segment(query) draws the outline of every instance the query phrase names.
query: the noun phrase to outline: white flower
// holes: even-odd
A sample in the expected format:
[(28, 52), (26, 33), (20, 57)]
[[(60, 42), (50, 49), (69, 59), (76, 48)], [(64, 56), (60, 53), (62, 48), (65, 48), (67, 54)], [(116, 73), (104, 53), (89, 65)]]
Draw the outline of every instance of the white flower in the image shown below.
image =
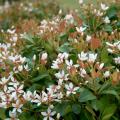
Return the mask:
[(102, 3), (101, 4), (101, 9), (104, 11), (106, 11), (109, 7)]
[(36, 91), (33, 92), (33, 93), (30, 91), (26, 91), (28, 92), (24, 92), (23, 97), (26, 101), (29, 101), (34, 103), (36, 101), (34, 101), (37, 97)]
[(55, 101), (59, 101), (57, 102), (61, 101), (59, 100), (63, 98), (63, 93), (61, 92), (59, 93), (57, 93), (57, 99), (60, 99)]
[(6, 31), (10, 34), (14, 34), (16, 30), (15, 29), (11, 30), (9, 29)]
[(11, 117), (4, 120), (20, 120), (17, 118), (17, 114), (15, 110), (11, 111), (9, 111), (9, 117)]
[(19, 83), (13, 76), (10, 77), (11, 81), (10, 80), (9, 84), (11, 87), (13, 86), (15, 86), (19, 85)]
[(56, 77), (61, 80), (68, 80), (68, 74), (65, 74), (65, 72), (63, 70), (55, 74)]
[(17, 35), (14, 36), (9, 39), (13, 42), (17, 42), (18, 38)]
[(19, 56), (20, 58), (20, 62), (23, 63), (25, 62), (26, 58), (27, 57), (23, 57)]
[(106, 42), (106, 46), (107, 45), (111, 47), (115, 46), (114, 45), (108, 42)]
[(84, 61), (88, 59), (87, 55), (88, 54), (83, 52), (83, 51), (79, 54), (78, 55), (79, 59), (82, 61)]
[(10, 79), (6, 79), (4, 76), (3, 78), (1, 78), (0, 84), (3, 85), (5, 85), (9, 80)]
[(16, 115), (16, 111), (9, 111), (9, 115), (11, 118), (15, 118), (17, 114)]
[(66, 60), (65, 62), (67, 66), (67, 69), (70, 69), (74, 67), (76, 68), (80, 66), (77, 64), (73, 65), (73, 60)]
[(66, 60), (68, 58), (69, 54), (67, 53), (59, 53), (56, 60), (54, 61), (53, 62), (51, 68), (56, 69), (58, 69), (62, 67), (64, 60)]
[(25, 92), (23, 90), (24, 85), (17, 86), (19, 85), (15, 83), (14, 83), (13, 87), (8, 87), (8, 91), (11, 93), (13, 98), (16, 99), (17, 99), (17, 96)]
[(85, 80), (85, 84), (88, 84), (89, 83), (88, 79), (86, 82)]
[(53, 107), (55, 106), (51, 104), (49, 107), (51, 109), (55, 108)]
[(48, 91), (48, 93), (53, 93), (57, 92), (58, 89), (59, 91), (60, 87), (60, 86), (55, 85), (51, 85), (47, 88), (46, 88)]
[(76, 27), (77, 32), (81, 33), (83, 36), (83, 34), (86, 29), (86, 27), (81, 26), (79, 27), (80, 28)]
[(24, 69), (27, 71), (31, 70), (30, 69), (27, 63), (25, 66), (24, 64)]
[(68, 59), (69, 54), (65, 52), (63, 53), (59, 53), (58, 55), (58, 59), (63, 60), (64, 59)]
[(104, 63), (102, 63), (99, 65), (99, 69), (102, 69), (104, 67)]
[(48, 22), (45, 20), (45, 19), (41, 21), (41, 25), (44, 26), (46, 26)]
[(50, 88), (51, 89), (47, 89), (49, 90), (48, 93), (47, 93), (43, 91), (42, 91), (41, 95), (38, 95), (37, 93), (36, 98), (36, 99), (32, 102), (37, 103), (38, 106), (42, 104), (41, 103), (49, 101), (49, 102), (54, 101), (56, 100), (57, 96), (58, 95), (53, 92), (54, 89)]
[(64, 58), (63, 56), (64, 59), (68, 59), (69, 55), (68, 53), (64, 52), (63, 54)]
[(20, 72), (23, 70), (23, 66), (21, 65), (20, 66), (19, 64), (18, 69)]
[(7, 1), (5, 1), (4, 8), (4, 9), (8, 9), (10, 7), (10, 3)]
[(120, 57), (116, 57), (118, 58), (114, 58), (116, 64), (120, 64)]
[(40, 113), (44, 116), (43, 120), (54, 120), (52, 117), (57, 113), (54, 111), (52, 112), (49, 106), (46, 112), (42, 112)]
[(58, 14), (62, 14), (62, 9), (60, 9), (58, 13)]
[(98, 16), (103, 16), (103, 11), (102, 13), (99, 9), (96, 14)]
[(83, 0), (79, 0), (79, 4), (83, 4)]
[(72, 14), (68, 14), (65, 16), (65, 20), (68, 21), (66, 22), (72, 24), (74, 22), (74, 18), (73, 18)]
[(46, 52), (42, 54), (41, 59), (42, 60), (46, 60), (48, 56), (48, 54)]
[(90, 41), (92, 37), (88, 35), (87, 34), (86, 41), (89, 42), (90, 42)]
[[(40, 95), (36, 94), (35, 98), (32, 102), (37, 104), (37, 106), (40, 106), (42, 101), (43, 101), (42, 96), (43, 95)], [(45, 101), (46, 101), (46, 100), (45, 99)]]
[[(107, 45), (112, 48), (118, 48), (116, 49), (120, 50), (120, 41), (118, 41), (112, 44), (108, 42), (106, 42)], [(111, 49), (110, 51), (110, 48), (108, 48), (111, 53), (115, 52), (114, 51), (114, 50)]]
[(13, 109), (13, 111), (16, 111), (20, 113), (22, 112), (21, 107), (22, 109), (23, 103), (22, 105), (18, 99), (15, 104), (14, 102), (12, 105)]
[(115, 51), (109, 48), (106, 50), (110, 53), (113, 53)]
[(81, 77), (83, 77), (84, 78), (86, 74), (86, 73), (85, 69), (82, 69), (81, 67), (80, 72)]
[(53, 61), (51, 68), (55, 69), (59, 69), (59, 65), (62, 64), (63, 61), (61, 61), (58, 59), (55, 61)]
[(107, 70), (104, 74), (105, 79), (106, 78), (110, 76), (110, 72), (108, 71)]
[(88, 60), (89, 62), (93, 62), (94, 64), (95, 59), (96, 61), (97, 55), (98, 54), (89, 53), (88, 56)]
[(117, 47), (120, 51), (120, 41), (119, 44), (118, 43)]
[(78, 87), (74, 87), (72, 83), (68, 83), (70, 84), (65, 84), (65, 89), (66, 87), (67, 91), (66, 93), (68, 97), (70, 94), (76, 94), (76, 91), (80, 88)]
[(104, 19), (104, 21), (106, 24), (110, 23), (109, 17), (106, 16)]
[(12, 98), (12, 97), (7, 88), (7, 86), (4, 86), (3, 91), (4, 92), (0, 92), (0, 94), (1, 98), (0, 96), (1, 100), (0, 103), (0, 107), (5, 108), (6, 108), (11, 104)]
[(23, 97), (25, 100), (30, 101), (31, 100), (32, 92), (30, 91), (26, 91), (28, 92), (24, 92)]
[(71, 67), (73, 65), (73, 61), (72, 60), (68, 61), (70, 60), (67, 60), (65, 61), (68, 66)]
[(118, 41), (114, 43), (114, 46), (117, 47), (118, 50), (120, 50), (120, 41)]

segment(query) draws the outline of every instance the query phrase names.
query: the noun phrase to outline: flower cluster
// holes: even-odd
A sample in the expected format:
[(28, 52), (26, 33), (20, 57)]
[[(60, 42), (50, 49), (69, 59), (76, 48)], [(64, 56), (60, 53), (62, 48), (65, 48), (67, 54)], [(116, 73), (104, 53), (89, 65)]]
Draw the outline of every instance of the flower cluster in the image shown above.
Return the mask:
[[(81, 119), (87, 119), (86, 115), (91, 116), (91, 120), (95, 119), (99, 116), (100, 119), (104, 119), (106, 116), (110, 119), (119, 105), (119, 102), (115, 102), (120, 98), (119, 94), (120, 71), (119, 67), (120, 63), (120, 40), (118, 22), (116, 22), (119, 18), (116, 13), (112, 19), (109, 13), (112, 8), (109, 8), (106, 4), (100, 3), (100, 9), (94, 8), (92, 4), (88, 5), (83, 4), (83, 0), (79, 0), (80, 5), (83, 10), (83, 14), (85, 14), (85, 18), (80, 17), (77, 12), (71, 11), (66, 15), (60, 10), (57, 16), (52, 18), (50, 21), (45, 19), (40, 22), (40, 26), (37, 22), (34, 26), (37, 30), (32, 29), (32, 33), (27, 29), (23, 30), (24, 27), (12, 26), (11, 29), (7, 29), (6, 31), (2, 29), (0, 35), (4, 37), (4, 41), (0, 43), (0, 108), (5, 110), (6, 114), (6, 120), (15, 120), (24, 119), (21, 117), (25, 115), (29, 116), (33, 113), (33, 117), (38, 116), (35, 119), (51, 120), (58, 119), (56, 120), (63, 119), (67, 120), (68, 115), (72, 119), (82, 116), (84, 117)], [(34, 4), (29, 3), (26, 8), (23, 4), (20, 4), (20, 7), (29, 12), (32, 13), (36, 7), (35, 8)], [(109, 114), (105, 113), (104, 108), (101, 109), (104, 100), (107, 105), (111, 106), (109, 110), (114, 110)], [(116, 118), (120, 115), (116, 111), (115, 117), (112, 118)], [(29, 21), (30, 26), (32, 26), (34, 22)], [(113, 99), (110, 102), (109, 99)]]

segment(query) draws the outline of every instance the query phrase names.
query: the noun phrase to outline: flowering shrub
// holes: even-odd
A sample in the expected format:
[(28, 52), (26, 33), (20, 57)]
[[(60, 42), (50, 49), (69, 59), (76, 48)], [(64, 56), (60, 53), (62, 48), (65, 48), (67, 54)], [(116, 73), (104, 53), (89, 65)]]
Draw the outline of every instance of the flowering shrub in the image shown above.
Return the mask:
[(2, 29), (0, 34), (1, 38), (0, 49), (0, 118), (8, 120), (28, 120), (26, 119), (35, 120), (69, 120), (119, 120), (120, 116), (119, 114), (120, 110), (119, 106), (120, 104), (120, 59), (120, 25), (119, 6), (115, 5), (108, 6), (105, 4), (101, 3), (99, 8), (95, 8), (92, 4), (85, 5), (82, 1), (79, 1), (81, 9), (82, 10), (77, 12), (71, 11), (66, 15), (60, 10), (58, 14), (50, 19), (45, 19), (38, 23), (38, 18), (35, 20), (31, 20), (27, 21), (23, 24), (13, 26), (9, 29), (6, 30)]
[(46, 18), (50, 18), (54, 15), (58, 15), (57, 14), (59, 10), (59, 6), (56, 4), (57, 3), (50, 0), (46, 0), (46, 2), (43, 1), (45, 0), (39, 0), (41, 1), (37, 0), (33, 1), (31, 0), (27, 0), (20, 2), (19, 1), (21, 0), (12, 0), (10, 1), (14, 1), (10, 4), (7, 0), (4, 5), (0, 5), (0, 24), (1, 22), (0, 28), (6, 30), (9, 28), (10, 28), (10, 26), (14, 24), (14, 25), (18, 25), (22, 23), (23, 25), (25, 20), (30, 20), (30, 19), (34, 20), (38, 20), (38, 21)]

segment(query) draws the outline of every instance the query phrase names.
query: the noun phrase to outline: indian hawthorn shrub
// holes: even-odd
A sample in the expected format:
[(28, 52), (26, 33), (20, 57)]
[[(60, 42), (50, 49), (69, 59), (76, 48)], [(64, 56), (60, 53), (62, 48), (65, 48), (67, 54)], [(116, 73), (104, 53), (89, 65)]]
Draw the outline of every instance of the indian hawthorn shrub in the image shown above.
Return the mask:
[[(39, 24), (39, 17), (34, 16), (37, 14), (28, 13), (26, 17), (32, 16), (37, 18), (35, 19), (23, 19), (23, 15), (25, 11), (20, 9), (20, 13), (16, 14), (10, 17), (20, 16), (21, 23), (19, 20), (8, 29), (1, 29), (0, 36), (0, 100), (0, 118), (7, 120), (78, 120), (119, 120), (120, 118), (120, 69), (120, 16), (119, 5), (114, 4), (110, 6), (102, 3), (97, 8), (91, 4), (85, 4), (80, 1), (81, 11), (71, 11), (66, 15), (60, 10), (58, 14), (49, 19), (43, 19)], [(33, 11), (35, 12), (37, 8), (35, 7)], [(28, 9), (25, 6), (24, 9)], [(49, 11), (49, 8), (45, 8)]]

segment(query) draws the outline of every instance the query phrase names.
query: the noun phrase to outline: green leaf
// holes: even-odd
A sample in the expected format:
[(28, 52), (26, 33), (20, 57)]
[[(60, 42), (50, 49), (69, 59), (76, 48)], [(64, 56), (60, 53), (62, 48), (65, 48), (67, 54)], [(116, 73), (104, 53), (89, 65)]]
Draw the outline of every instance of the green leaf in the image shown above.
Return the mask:
[(40, 84), (34, 83), (34, 84), (30, 86), (28, 90), (33, 92), (37, 90), (42, 90), (43, 88), (44, 87)]
[(89, 112), (91, 111), (89, 111), (86, 109), (85, 109), (83, 114), (84, 114), (86, 118), (82, 119), (83, 120), (96, 120), (94, 116)]
[(103, 29), (104, 29), (104, 31), (108, 32), (112, 32), (113, 30), (112, 26), (110, 25), (105, 25)]
[(118, 30), (120, 30), (120, 22), (119, 20), (116, 24)]
[(97, 100), (92, 100), (91, 103), (92, 108), (96, 111), (98, 111)]
[(79, 114), (81, 110), (81, 106), (78, 104), (73, 104), (72, 106), (72, 110), (75, 114)]
[(112, 88), (110, 83), (104, 83), (101, 87), (98, 92), (98, 94), (107, 94), (105, 95), (109, 94), (107, 95), (112, 95), (115, 96), (119, 101), (120, 98), (117, 92), (116, 90), (115, 92), (115, 88)]
[(116, 6), (111, 6), (107, 11), (106, 16), (107, 16), (111, 19), (117, 16), (117, 10)]
[(75, 53), (74, 54), (70, 54), (70, 59), (72, 59), (74, 63), (77, 61), (78, 57)]
[(35, 120), (35, 117), (31, 114), (27, 112), (22, 112), (24, 113), (20, 114), (19, 118), (21, 119), (19, 120), (29, 120), (27, 119), (31, 120)]
[(99, 93), (103, 92), (105, 90), (110, 88), (111, 87), (110, 83), (105, 83), (102, 85), (101, 86), (98, 92)]
[(76, 114), (70, 113), (69, 113), (64, 116), (64, 120), (78, 120), (76, 116), (74, 115)]
[(63, 116), (64, 116), (69, 113), (72, 112), (72, 107), (71, 109), (70, 103), (66, 102), (62, 102), (61, 104), (57, 104), (55, 107), (55, 111), (58, 113), (59, 113)]
[(48, 43), (47, 41), (45, 44), (44, 42), (44, 47), (48, 54), (49, 53), (50, 54), (54, 52), (54, 48), (52, 42), (50, 43), (51, 42)]
[(58, 51), (61, 52), (68, 52), (68, 53), (74, 48), (70, 47), (70, 44), (66, 42), (67, 43), (65, 43), (58, 48)]
[(50, 76), (46, 73), (45, 73), (43, 74), (42, 74), (32, 79), (31, 81), (36, 82), (40, 81), (40, 80), (45, 78)]
[(64, 33), (61, 33), (63, 34), (59, 34), (61, 35), (59, 36), (61, 41), (64, 41), (68, 39), (68, 34)]
[[(80, 116), (79, 120), (90, 120), (91, 117), (87, 114), (90, 113), (85, 109), (83, 109), (80, 114)], [(93, 120), (92, 118), (91, 120)]]
[(34, 43), (33, 38), (34, 37), (30, 34), (24, 34), (22, 38), (32, 43)]
[(98, 109), (100, 112), (101, 113), (104, 111), (105, 107), (110, 105), (111, 104), (109, 100), (109, 97), (107, 96), (102, 96), (100, 99), (96, 100), (96, 105)]
[(85, 89), (80, 93), (79, 102), (86, 102), (87, 101), (96, 99), (96, 98), (95, 94), (94, 96), (92, 92), (87, 89)]
[(101, 56), (100, 57), (102, 62), (107, 63), (108, 63), (109, 59), (108, 52), (105, 47), (104, 47), (101, 52)]
[(112, 117), (115, 112), (117, 107), (115, 106), (117, 105), (113, 104), (111, 105), (107, 107), (106, 106), (102, 114), (101, 119), (102, 120), (108, 120)]
[(3, 120), (6, 118), (5, 111), (5, 109), (0, 108), (0, 119)]
[(95, 113), (92, 108), (88, 105), (85, 106), (87, 107), (85, 107), (88, 112), (92, 114), (92, 116), (95, 116)]
[(105, 90), (100, 93), (103, 94), (108, 94), (109, 95), (110, 94), (114, 96), (119, 100), (120, 98), (117, 92), (113, 89), (107, 89), (109, 90)]

